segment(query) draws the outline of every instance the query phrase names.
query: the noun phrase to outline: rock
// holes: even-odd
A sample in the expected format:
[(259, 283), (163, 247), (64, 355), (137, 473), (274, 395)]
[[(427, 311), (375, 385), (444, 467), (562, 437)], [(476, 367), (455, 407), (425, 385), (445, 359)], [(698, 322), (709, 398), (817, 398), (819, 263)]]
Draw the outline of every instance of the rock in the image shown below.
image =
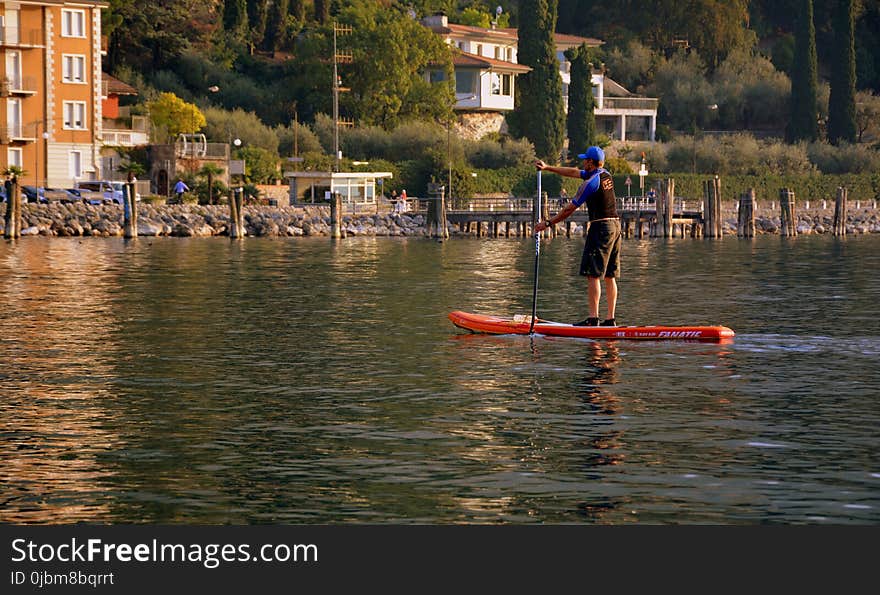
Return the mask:
[(149, 221), (139, 221), (138, 228), (138, 236), (158, 236), (162, 233), (162, 228), (157, 224), (153, 223)]
[(40, 234), (40, 229), (36, 226), (30, 226), (22, 229), (20, 234), (23, 236), (35, 236)]
[(179, 223), (174, 226), (172, 230), (171, 235), (179, 237), (193, 237), (195, 234), (194, 230), (190, 227), (182, 223)]

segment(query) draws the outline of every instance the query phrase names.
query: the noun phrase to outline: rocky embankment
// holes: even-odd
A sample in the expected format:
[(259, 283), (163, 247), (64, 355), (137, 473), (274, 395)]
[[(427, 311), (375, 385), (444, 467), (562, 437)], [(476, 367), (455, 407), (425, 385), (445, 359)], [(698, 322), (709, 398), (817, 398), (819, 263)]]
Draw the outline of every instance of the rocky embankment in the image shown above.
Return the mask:
[[(22, 205), (22, 236), (89, 236), (106, 237), (123, 235), (123, 211), (120, 205), (106, 205), (94, 206), (77, 203), (29, 204)], [(143, 204), (138, 206), (138, 236), (208, 237), (227, 234), (230, 221), (228, 206), (186, 205), (151, 205)], [(248, 206), (244, 208), (246, 232), (250, 236), (330, 236), (329, 207), (292, 207)], [(424, 216), (417, 214), (359, 214), (345, 216), (341, 226), (347, 235), (416, 236), (425, 234)], [(4, 222), (0, 218), (0, 230)]]
[[(120, 205), (91, 206), (79, 203), (23, 204), (22, 209), (22, 235), (111, 237), (123, 235), (123, 213)], [(207, 237), (227, 234), (230, 219), (228, 206), (184, 205), (156, 205), (140, 204), (138, 210), (138, 231), (141, 236)], [(244, 208), (246, 230), (248, 236), (328, 236), (330, 232), (329, 206), (301, 207), (249, 206)], [(424, 216), (420, 214), (373, 213), (343, 216), (342, 228), (347, 236), (425, 236), (426, 232)], [(798, 233), (831, 233), (833, 210), (829, 209), (805, 209), (798, 211)], [(880, 219), (874, 207), (849, 210), (847, 230), (851, 234), (880, 233)], [(780, 233), (779, 213), (759, 212), (756, 217), (756, 231), (760, 234)], [(736, 235), (736, 211), (725, 209), (723, 213), (725, 234)], [(450, 235), (459, 235), (457, 227), (450, 225)], [(0, 231), (5, 224), (0, 217)], [(5, 204), (0, 208), (5, 215)]]

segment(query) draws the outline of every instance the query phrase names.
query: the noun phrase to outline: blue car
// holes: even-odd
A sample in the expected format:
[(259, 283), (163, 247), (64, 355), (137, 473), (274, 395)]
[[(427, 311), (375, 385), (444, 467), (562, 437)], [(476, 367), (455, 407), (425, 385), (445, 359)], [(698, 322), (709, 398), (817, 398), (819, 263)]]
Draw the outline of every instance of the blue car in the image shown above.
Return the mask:
[(30, 186), (28, 185), (21, 186), (22, 194), (26, 202), (33, 203), (37, 202), (42, 203), (46, 203), (48, 202), (45, 196), (45, 189), (41, 187)]

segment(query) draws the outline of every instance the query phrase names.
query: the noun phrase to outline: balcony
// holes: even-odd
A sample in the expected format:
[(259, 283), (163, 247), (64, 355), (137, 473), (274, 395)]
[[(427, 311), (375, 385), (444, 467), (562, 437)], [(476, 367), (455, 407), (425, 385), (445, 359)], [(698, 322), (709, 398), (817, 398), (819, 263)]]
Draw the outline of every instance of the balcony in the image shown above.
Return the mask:
[(27, 77), (16, 76), (12, 77), (6, 77), (0, 80), (0, 97), (17, 96), (29, 96), (37, 94), (37, 82), (35, 77)]
[(25, 136), (24, 127), (19, 124), (14, 124), (10, 126), (0, 126), (0, 144), (5, 144), (28, 143), (35, 142), (35, 137), (31, 136)]
[(613, 97), (605, 96), (599, 109), (635, 110), (640, 110), (657, 111), (659, 99), (655, 98), (629, 97)]
[(131, 116), (113, 119), (107, 118), (103, 118), (101, 140), (105, 145), (118, 146), (135, 146), (149, 144), (149, 139), (147, 119), (145, 116)]
[(42, 48), (45, 46), (42, 32), (40, 29), (23, 29), (19, 27), (5, 26), (7, 27), (0, 27), (0, 47), (25, 48)]

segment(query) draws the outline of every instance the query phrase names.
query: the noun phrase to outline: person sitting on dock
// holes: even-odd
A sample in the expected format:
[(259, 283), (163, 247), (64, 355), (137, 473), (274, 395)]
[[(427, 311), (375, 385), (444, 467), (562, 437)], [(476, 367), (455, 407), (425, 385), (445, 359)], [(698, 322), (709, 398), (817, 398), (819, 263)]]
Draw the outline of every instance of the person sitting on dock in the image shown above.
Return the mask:
[(615, 319), (616, 302), (618, 293), (616, 280), (620, 272), (621, 227), (616, 207), (613, 179), (609, 172), (603, 168), (605, 156), (603, 149), (592, 145), (585, 153), (577, 156), (583, 160), (583, 168), (549, 166), (539, 159), (536, 163), (537, 169), (584, 180), (571, 201), (549, 220), (539, 222), (535, 227), (536, 234), (564, 220), (586, 202), (589, 215), (589, 226), (579, 272), (588, 279), (588, 318), (574, 324), (578, 326), (599, 326), (599, 303), (601, 295), (601, 278), (605, 280), (607, 308), (607, 317), (601, 326), (616, 326)]

